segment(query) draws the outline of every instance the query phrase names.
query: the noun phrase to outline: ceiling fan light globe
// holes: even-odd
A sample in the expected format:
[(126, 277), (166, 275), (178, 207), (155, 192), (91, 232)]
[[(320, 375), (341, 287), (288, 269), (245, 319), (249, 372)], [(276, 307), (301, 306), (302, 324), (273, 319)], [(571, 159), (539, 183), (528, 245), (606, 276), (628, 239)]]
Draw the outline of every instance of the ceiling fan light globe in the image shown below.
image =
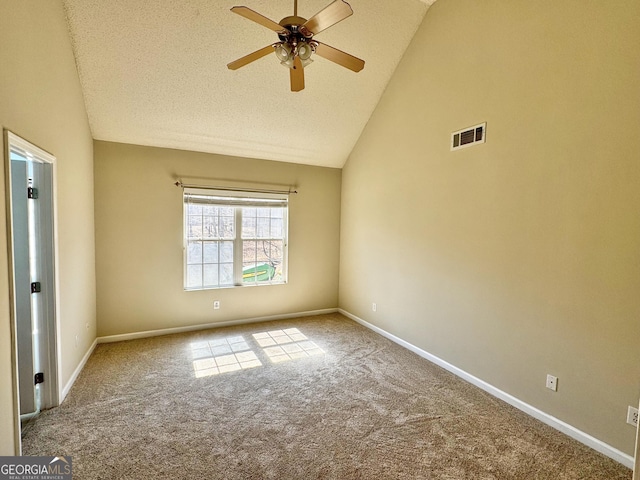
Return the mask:
[(288, 44), (279, 44), (275, 49), (275, 51), (276, 55), (281, 62), (283, 62), (292, 61), (291, 48)]
[(312, 63), (313, 63), (313, 60), (309, 58), (305, 60), (301, 60), (302, 66), (305, 67), (306, 67)]
[(286, 61), (282, 61), (281, 64), (282, 65), (290, 69), (293, 69), (294, 65), (294, 61), (293, 56)]
[(300, 43), (297, 48), (297, 51), (298, 55), (302, 61), (308, 60), (311, 56), (313, 53), (312, 46), (307, 43)]

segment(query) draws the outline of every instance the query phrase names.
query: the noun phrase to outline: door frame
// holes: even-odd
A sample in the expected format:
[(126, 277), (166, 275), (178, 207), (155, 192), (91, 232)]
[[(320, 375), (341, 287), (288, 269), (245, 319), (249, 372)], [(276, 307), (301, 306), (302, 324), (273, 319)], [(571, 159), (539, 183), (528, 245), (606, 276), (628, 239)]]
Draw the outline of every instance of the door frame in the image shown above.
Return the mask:
[(53, 270), (53, 301), (54, 305), (52, 316), (47, 327), (47, 340), (49, 353), (44, 361), (47, 387), (46, 403), (47, 407), (57, 406), (60, 402), (60, 375), (61, 371), (59, 317), (60, 319), (59, 282), (58, 229), (57, 218), (57, 161), (55, 156), (9, 130), (4, 128), (4, 149), (7, 238), (9, 276), (10, 320), (14, 416), (15, 455), (22, 455), (19, 387), (18, 382), (18, 356), (15, 284), (15, 270), (13, 236), (12, 180), (10, 152), (13, 146), (17, 147), (31, 155), (34, 160), (51, 165), (51, 203)]
[[(636, 440), (635, 451), (633, 480), (640, 480), (640, 426), (636, 426)], [(640, 409), (640, 403), (638, 408)]]

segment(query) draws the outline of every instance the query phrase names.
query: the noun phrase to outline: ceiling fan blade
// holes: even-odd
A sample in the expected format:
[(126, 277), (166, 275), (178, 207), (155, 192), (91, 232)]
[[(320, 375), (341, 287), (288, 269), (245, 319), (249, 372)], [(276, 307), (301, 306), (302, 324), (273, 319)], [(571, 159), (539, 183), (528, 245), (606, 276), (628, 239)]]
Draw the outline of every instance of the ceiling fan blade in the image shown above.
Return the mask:
[(290, 69), (290, 73), (291, 91), (296, 92), (303, 90), (305, 86), (304, 81), (304, 71), (302, 63), (299, 57), (296, 54), (294, 61), (293, 68)]
[(360, 59), (335, 48), (325, 44), (315, 41), (313, 42), (316, 44), (315, 53), (318, 55), (342, 66), (355, 72), (359, 72), (364, 68), (365, 62)]
[(278, 33), (289, 35), (292, 33), (287, 29), (277, 23), (247, 7), (243, 6), (235, 6), (231, 8), (232, 13), (233, 12), (257, 23)]
[(343, 20), (353, 14), (353, 11), (349, 4), (342, 0), (336, 0), (316, 14), (304, 23), (301, 27), (302, 33), (306, 36), (308, 36), (308, 32), (315, 35)]
[(273, 52), (276, 44), (265, 47), (250, 54), (240, 58), (228, 64), (227, 67), (231, 70), (236, 70), (246, 65), (267, 55)]

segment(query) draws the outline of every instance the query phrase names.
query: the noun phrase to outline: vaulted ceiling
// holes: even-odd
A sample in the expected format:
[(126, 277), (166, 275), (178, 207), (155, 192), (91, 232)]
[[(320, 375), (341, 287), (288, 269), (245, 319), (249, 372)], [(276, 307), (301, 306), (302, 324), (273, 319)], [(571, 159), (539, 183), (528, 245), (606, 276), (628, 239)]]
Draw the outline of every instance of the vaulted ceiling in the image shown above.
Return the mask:
[[(229, 11), (233, 5), (244, 5), (277, 22), (293, 13), (293, 0), (230, 0), (226, 2), (210, 0), (177, 0), (157, 2), (146, 0), (64, 0), (70, 33), (92, 133), (95, 139), (341, 168), (361, 133), (401, 58), (433, 0), (349, 1), (355, 14), (317, 35), (318, 40), (365, 60), (365, 70), (355, 73), (316, 55), (313, 63), (305, 68), (305, 90), (290, 92), (289, 71), (271, 54), (235, 71), (227, 69), (227, 63), (277, 41), (276, 33)], [(299, 0), (298, 15), (309, 18), (329, 4), (331, 0)]]

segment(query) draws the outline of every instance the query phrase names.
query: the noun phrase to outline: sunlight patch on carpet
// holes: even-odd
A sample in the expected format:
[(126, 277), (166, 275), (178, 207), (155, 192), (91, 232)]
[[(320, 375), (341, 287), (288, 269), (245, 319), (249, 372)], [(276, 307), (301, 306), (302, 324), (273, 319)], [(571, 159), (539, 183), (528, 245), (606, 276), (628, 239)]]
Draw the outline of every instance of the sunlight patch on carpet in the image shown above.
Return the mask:
[(195, 342), (191, 344), (194, 371), (196, 378), (205, 377), (252, 368), (259, 367), (263, 365), (249, 345), (245, 340), (243, 336), (234, 336), (207, 341)]
[[(274, 364), (326, 354), (321, 348), (296, 328), (288, 328), (290, 329), (266, 331), (253, 334), (247, 339), (241, 335), (194, 342), (190, 343), (194, 374), (196, 378), (208, 377), (224, 373), (236, 372), (244, 370), (263, 366), (263, 361), (267, 360)], [(258, 354), (264, 357), (262, 362)]]
[(279, 363), (291, 360), (324, 354), (324, 351), (318, 347), (315, 343), (309, 340), (307, 336), (303, 334), (296, 328), (289, 328), (291, 329), (269, 331), (253, 334), (254, 339), (263, 348), (263, 352), (268, 356), (272, 363)]

